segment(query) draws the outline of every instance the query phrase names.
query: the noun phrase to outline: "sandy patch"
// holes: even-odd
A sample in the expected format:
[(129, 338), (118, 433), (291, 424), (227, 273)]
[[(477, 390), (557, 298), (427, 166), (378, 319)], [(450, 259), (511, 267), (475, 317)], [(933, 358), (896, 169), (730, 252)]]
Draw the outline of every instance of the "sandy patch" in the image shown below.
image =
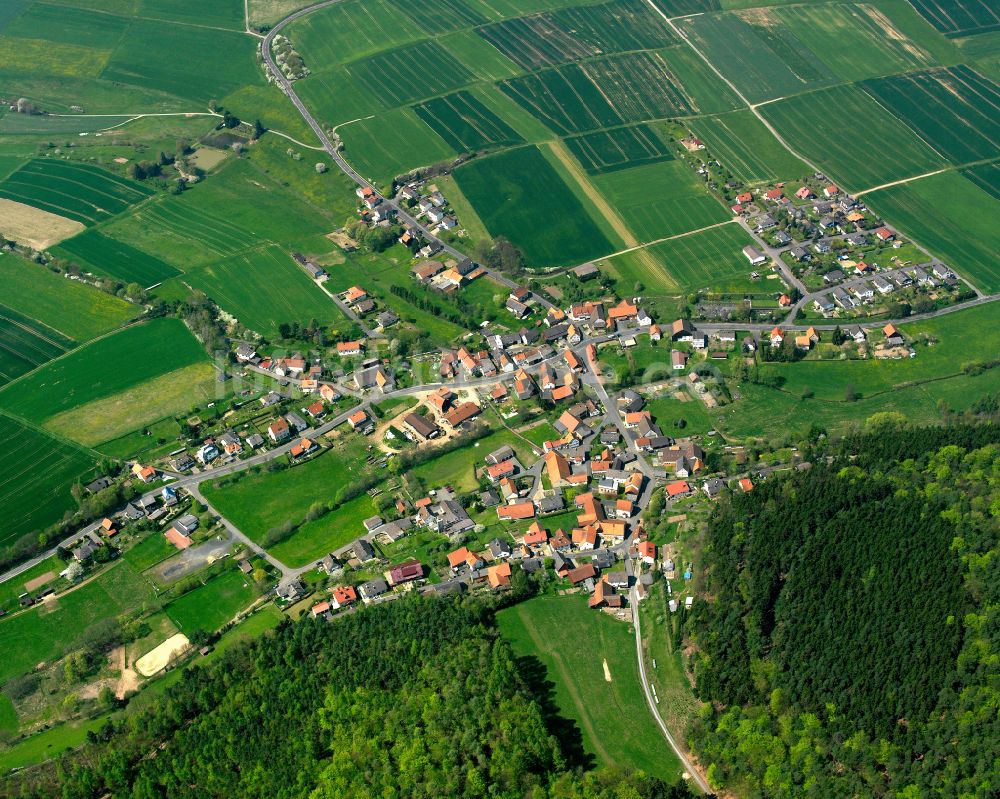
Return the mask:
[(55, 579), (56, 575), (54, 571), (50, 571), (25, 583), (25, 591), (30, 592), (45, 585), (49, 582)]
[(206, 171), (209, 171), (220, 164), (230, 155), (229, 151), (204, 146), (198, 148), (190, 159), (200, 168)]
[(0, 233), (21, 244), (37, 249), (45, 249), (85, 230), (85, 226), (81, 223), (12, 200), (0, 198)]
[(608, 663), (606, 659), (604, 659), (602, 664), (603, 666), (604, 677), (607, 682), (612, 682), (612, 679)]
[(151, 676), (162, 670), (174, 659), (185, 651), (190, 645), (189, 639), (183, 633), (177, 633), (134, 662), (136, 670), (140, 675), (147, 677)]

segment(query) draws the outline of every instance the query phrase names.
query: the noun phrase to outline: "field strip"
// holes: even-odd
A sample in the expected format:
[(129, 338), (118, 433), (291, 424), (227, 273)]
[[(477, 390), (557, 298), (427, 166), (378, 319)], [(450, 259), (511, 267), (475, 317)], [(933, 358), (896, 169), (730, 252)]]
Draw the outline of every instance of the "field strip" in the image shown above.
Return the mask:
[(737, 220), (735, 218), (717, 223), (693, 230), (649, 241), (611, 254), (596, 260), (608, 260), (623, 255), (657, 245), (664, 242), (688, 237), (703, 232), (735, 223)]
[[(32, 336), (40, 339), (65, 352), (68, 348), (64, 347), (61, 343), (41, 335), (45, 331), (38, 329), (32, 328), (26, 324), (16, 319), (9, 317), (4, 314), (4, 306), (0, 305), (0, 320), (6, 321)], [(53, 327), (32, 317), (29, 317), (35, 324), (45, 328), (50, 331), (66, 338), (70, 338)]]
[(887, 183), (853, 193), (855, 197), (859, 197), (863, 195), (892, 187), (905, 184), (950, 171), (954, 168), (950, 166), (919, 175)]

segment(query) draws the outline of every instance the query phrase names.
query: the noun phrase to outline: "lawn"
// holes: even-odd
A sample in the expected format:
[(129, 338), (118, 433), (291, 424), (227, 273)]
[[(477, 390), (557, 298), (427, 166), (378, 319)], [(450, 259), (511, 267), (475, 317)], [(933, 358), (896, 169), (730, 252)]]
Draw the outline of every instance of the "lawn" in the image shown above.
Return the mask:
[(137, 306), (91, 287), (56, 274), (43, 267), (12, 255), (0, 256), (0, 279), (3, 285), (3, 305), (28, 315), (65, 336), (82, 342), (113, 330), (137, 315), (142, 310)]
[(0, 621), (0, 650), (6, 654), (0, 665), (0, 683), (27, 672), (40, 662), (54, 660), (81, 643), (90, 627), (102, 621), (138, 608), (153, 597), (151, 588), (127, 563), (119, 562), (102, 572), (98, 576), (56, 599), (53, 604), (48, 604)]
[[(506, 429), (500, 430), (478, 440), (471, 445), (451, 452), (428, 461), (412, 470), (412, 474), (424, 480), (428, 489), (450, 486), (460, 493), (468, 492), (476, 488), (478, 482), (474, 477), (475, 465), (484, 466), (484, 459), (491, 452), (506, 444), (512, 446), (521, 458), (522, 464), (527, 465), (530, 447), (525, 441)], [(496, 424), (495, 417), (490, 420)]]
[(533, 267), (578, 264), (611, 251), (612, 245), (588, 216), (581, 202), (536, 147), (523, 147), (472, 161), (455, 171), (455, 178), (463, 193), (493, 236), (506, 236), (523, 250), (528, 264)]
[[(542, 596), (501, 611), (497, 617), (501, 633), (511, 644), (519, 659), (520, 671), (550, 696), (560, 717), (566, 720), (563, 745), (570, 752), (582, 746), (584, 752), (601, 764), (634, 767), (672, 783), (680, 779), (680, 764), (653, 720), (641, 688), (632, 627), (605, 614), (588, 609), (583, 596), (558, 597)], [(605, 678), (604, 663), (608, 666), (611, 682)]]
[(179, 630), (189, 636), (198, 629), (210, 632), (216, 631), (229, 621), (242, 609), (249, 605), (256, 596), (254, 590), (245, 577), (238, 569), (232, 568), (212, 578), (208, 582), (172, 601), (165, 608), (165, 612), (177, 626)]
[(8, 733), (16, 731), (18, 726), (18, 717), (12, 702), (6, 694), (0, 693), (0, 732), (6, 732)]
[(90, 475), (96, 460), (83, 450), (54, 438), (43, 432), (0, 414), (0, 504), (4, 509), (4, 522), (0, 535), (0, 546), (8, 545), (21, 536), (59, 521), (66, 511), (75, 511), (77, 506), (70, 493), (73, 484)]
[(708, 152), (736, 177), (747, 183), (759, 183), (799, 178), (809, 173), (809, 168), (786, 150), (756, 117), (748, 109), (721, 115), (698, 118), (690, 121), (691, 130), (705, 143)]
[(39, 423), (84, 404), (116, 395), (176, 369), (207, 361), (207, 357), (199, 342), (177, 318), (163, 318), (130, 327), (75, 350), (63, 357), (46, 365), (15, 384), (0, 391), (0, 406), (15, 414)]
[(180, 274), (180, 270), (153, 256), (136, 249), (130, 245), (108, 237), (96, 230), (90, 230), (65, 241), (52, 250), (54, 254), (76, 263), (82, 270), (112, 277), (127, 283), (137, 283), (141, 286), (147, 288)]
[(147, 535), (140, 541), (125, 552), (123, 556), (126, 562), (138, 572), (142, 572), (178, 551), (161, 533), (153, 532)]
[(346, 545), (364, 534), (363, 520), (377, 514), (377, 507), (371, 498), (365, 493), (341, 505), (342, 506), (318, 520), (304, 524), (290, 537), (269, 549), (270, 553), (282, 562), (293, 567), (300, 567), (309, 564)]
[(68, 750), (81, 746), (86, 740), (88, 733), (95, 732), (106, 723), (107, 717), (102, 716), (98, 718), (60, 724), (33, 735), (4, 752), (0, 753), (0, 775), (13, 769), (26, 767), (43, 762)]
[[(650, 411), (654, 419), (667, 434), (673, 432), (677, 435), (703, 435), (714, 428), (714, 422), (710, 417), (704, 404), (696, 398), (690, 398), (686, 401), (682, 401), (676, 398), (670, 393), (662, 396), (649, 399), (646, 409)], [(686, 423), (683, 428), (676, 427), (677, 420), (682, 420)]]

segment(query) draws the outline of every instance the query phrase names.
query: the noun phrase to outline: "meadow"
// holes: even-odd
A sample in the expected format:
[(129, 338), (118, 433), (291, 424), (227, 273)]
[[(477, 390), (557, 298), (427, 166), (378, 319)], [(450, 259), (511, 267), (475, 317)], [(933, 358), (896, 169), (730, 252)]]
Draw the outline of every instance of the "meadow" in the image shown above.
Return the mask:
[[(856, 86), (838, 86), (787, 98), (762, 107), (761, 112), (789, 144), (804, 156), (822, 164), (828, 175), (853, 192), (932, 171), (946, 165), (942, 158), (872, 97)], [(850, 128), (857, 133), (850, 135), (843, 125), (824, 123), (834, 107), (840, 119), (851, 121)]]
[(355, 123), (343, 129), (344, 152), (356, 169), (375, 183), (388, 187), (394, 177), (421, 166), (428, 166), (454, 158), (458, 151), (452, 149), (445, 138), (438, 136), (411, 108), (398, 108)]
[(118, 327), (136, 316), (140, 311), (139, 307), (77, 281), (69, 280), (27, 260), (10, 255), (0, 258), (0, 281), (3, 285), (3, 304), (23, 314), (29, 314), (31, 318), (75, 341), (84, 342)]
[(611, 172), (636, 166), (674, 159), (673, 153), (653, 127), (647, 124), (641, 124), (628, 127), (599, 131), (567, 138), (565, 144), (589, 174), (593, 175)]
[[(662, 397), (650, 398), (646, 407), (663, 430), (678, 430), (677, 435), (703, 435), (714, 428), (714, 423), (707, 412), (706, 407), (699, 399), (690, 397), (686, 401), (682, 401), (671, 395), (665, 393)], [(684, 426), (679, 428), (674, 424), (679, 420), (683, 420)]]
[(512, 446), (523, 464), (530, 462), (531, 448), (526, 442), (507, 430), (501, 429), (464, 448), (450, 452), (426, 462), (413, 469), (413, 474), (422, 479), (429, 490), (449, 485), (459, 493), (473, 490), (479, 484), (474, 475), (477, 464), (482, 466), (485, 456), (504, 445)]
[(493, 236), (506, 236), (522, 249), (529, 266), (540, 267), (581, 263), (608, 252), (613, 247), (589, 217), (580, 201), (535, 147), (524, 147), (472, 161), (455, 170), (455, 178), (463, 193)]
[(229, 621), (255, 598), (255, 592), (243, 574), (234, 567), (223, 572), (197, 588), (170, 602), (165, 608), (165, 612), (178, 629), (189, 636), (196, 630), (215, 632)]
[(99, 230), (90, 230), (65, 241), (53, 249), (53, 253), (72, 261), (84, 270), (112, 277), (127, 283), (136, 283), (143, 287), (148, 288), (181, 273), (178, 269), (156, 257), (138, 250), (130, 245), (105, 236)]
[(502, 82), (500, 88), (526, 110), (554, 131), (563, 135), (578, 133), (635, 122), (688, 115), (698, 111), (693, 99), (688, 96), (663, 56), (657, 52), (639, 52), (611, 56), (588, 61), (582, 64), (570, 64)]
[(487, 147), (519, 144), (523, 142), (522, 138), (503, 121), (481, 103), (473, 94), (464, 91), (442, 97), (436, 98), (414, 108), (415, 113), (443, 139), (456, 152), (475, 152)]
[(1000, 87), (966, 66), (932, 70), (881, 78), (863, 83), (864, 88), (917, 132), (922, 138), (954, 164), (962, 164), (1000, 156)]
[(50, 159), (35, 159), (27, 163), (0, 183), (0, 196), (26, 204), (88, 225), (111, 218), (151, 195), (152, 191), (144, 186), (88, 164)]
[(96, 460), (83, 450), (54, 438), (44, 432), (25, 425), (5, 415), (0, 415), (0, 502), (4, 509), (4, 524), (0, 534), (0, 546), (8, 545), (24, 534), (40, 529), (60, 520), (65, 512), (77, 509), (69, 490), (77, 481), (90, 476)]
[(157, 532), (151, 532), (124, 553), (123, 558), (135, 571), (140, 573), (153, 566), (170, 556), (177, 553), (176, 548), (167, 540), (165, 536)]
[(282, 562), (293, 567), (300, 567), (316, 561), (327, 554), (345, 546), (364, 534), (363, 520), (377, 514), (378, 510), (373, 500), (365, 493), (339, 506), (337, 510), (315, 521), (305, 523), (290, 537), (269, 549), (270, 553)]
[(55, 331), (42, 325), (34, 320), (0, 304), (0, 384), (10, 381), (63, 354), (74, 346), (74, 342)]
[(757, 118), (748, 109), (721, 115), (697, 118), (690, 121), (691, 130), (703, 141), (710, 154), (735, 176), (746, 183), (760, 183), (797, 178), (808, 173), (809, 168), (784, 148)]
[(1000, 30), (1000, 11), (983, 0), (912, 0), (913, 5), (922, 16), (939, 31), (948, 36), (961, 36), (972, 35), (989, 31)]
[[(185, 279), (194, 287), (203, 291), (222, 308), (239, 319), (242, 324), (266, 336), (276, 336), (281, 323), (297, 321), (307, 325), (312, 319), (324, 324), (342, 318), (339, 309), (311, 280), (307, 274), (294, 262), (289, 254), (274, 244), (193, 270)], [(281, 286), (280, 291), (275, 291), (275, 286)]]
[(130, 327), (75, 350), (63, 357), (47, 364), (29, 376), (0, 391), (0, 407), (35, 422), (42, 422), (62, 412), (83, 404), (117, 394), (170, 371), (208, 360), (201, 345), (179, 319), (163, 318)]
[[(510, 643), (518, 659), (519, 671), (550, 694), (559, 715), (567, 722), (560, 725), (568, 750), (572, 751), (582, 744), (583, 751), (601, 764), (634, 767), (673, 784), (681, 777), (680, 764), (654, 722), (641, 688), (631, 625), (587, 608), (584, 596), (541, 596), (502, 611), (496, 615), (500, 632)], [(604, 676), (606, 662), (610, 681)]]

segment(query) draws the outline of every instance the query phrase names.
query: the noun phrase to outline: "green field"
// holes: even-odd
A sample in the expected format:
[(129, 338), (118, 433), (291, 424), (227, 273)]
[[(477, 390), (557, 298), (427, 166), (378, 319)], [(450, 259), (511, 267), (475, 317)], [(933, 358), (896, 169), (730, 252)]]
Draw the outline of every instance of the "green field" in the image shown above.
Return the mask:
[(318, 560), (327, 554), (350, 543), (365, 533), (363, 520), (377, 514), (377, 507), (369, 496), (363, 494), (339, 506), (337, 510), (318, 520), (304, 524), (290, 537), (270, 549), (272, 555), (291, 567), (301, 567)]
[(1000, 252), (1000, 200), (957, 172), (947, 172), (906, 184), (881, 190), (866, 197), (866, 201), (923, 246), (946, 262), (986, 293), (1000, 291), (1000, 266), (995, 253)]
[[(665, 395), (654, 399), (650, 399), (646, 408), (664, 431), (677, 430), (676, 435), (688, 436), (693, 435), (703, 435), (714, 428), (714, 423), (708, 413), (704, 404), (696, 398), (690, 398), (686, 401), (682, 401), (671, 395)], [(679, 428), (674, 425), (679, 419), (684, 421), (684, 427)], [(665, 368), (667, 353), (665, 347), (663, 351), (664, 361), (661, 368)]]
[(65, 241), (53, 249), (54, 253), (72, 261), (85, 270), (113, 277), (127, 283), (135, 283), (148, 288), (181, 273), (179, 269), (153, 256), (136, 249), (130, 245), (108, 237), (96, 230), (90, 230)]
[(989, 194), (995, 199), (1000, 200), (1000, 161), (962, 170), (962, 174), (977, 186)]
[(244, 31), (244, 6), (242, 0), (213, 0), (209, 5), (200, 0), (171, 0), (165, 3), (161, 0), (139, 0), (139, 16), (228, 29), (240, 32)]
[[(830, 176), (855, 191), (929, 172), (944, 166), (944, 160), (906, 126), (869, 95), (856, 86), (839, 86), (783, 99), (762, 107), (761, 112), (791, 146), (808, 158), (821, 164)], [(853, 128), (864, 133), (861, 138), (846, 135), (842, 126), (822, 123), (830, 115), (830, 109), (836, 109), (841, 118), (850, 119)]]
[(674, 17), (697, 13), (701, 13), (720, 10), (722, 7), (720, 0), (653, 0), (654, 4), (660, 9), (669, 17)]
[(746, 183), (759, 183), (798, 178), (808, 173), (810, 169), (797, 158), (789, 153), (754, 115), (748, 109), (722, 115), (693, 119), (690, 123), (691, 130), (702, 140), (711, 155), (735, 176)]
[(74, 341), (30, 318), (0, 304), (0, 384), (10, 381), (65, 353), (75, 345)]
[(877, 100), (896, 114), (934, 148), (954, 164), (962, 164), (1000, 156), (1000, 87), (967, 67), (959, 67), (918, 72), (866, 81), (863, 85)]
[(352, 63), (351, 71), (368, 91), (377, 97), (388, 107), (395, 107), (456, 89), (471, 81), (472, 73), (436, 41), (429, 40), (405, 46)]
[(108, 719), (103, 716), (93, 719), (59, 724), (34, 735), (20, 742), (7, 751), (0, 753), (0, 774), (16, 768), (24, 768), (47, 760), (69, 749), (76, 748), (84, 743), (89, 732), (96, 732)]
[[(239, 319), (242, 324), (267, 336), (277, 335), (279, 323), (295, 321), (307, 325), (312, 319), (324, 324), (343, 318), (338, 308), (291, 258), (289, 254), (274, 244), (194, 270), (185, 278), (194, 287), (202, 290), (222, 308)], [(273, 290), (280, 285), (280, 291)]]
[[(427, 33), (433, 35), (481, 24), (487, 21), (486, 17), (462, 0), (391, 0), (392, 4), (402, 12), (410, 16), (412, 23)], [(403, 26), (409, 28), (410, 24)]]
[(36, 422), (43, 422), (59, 413), (91, 401), (117, 394), (164, 373), (207, 360), (204, 349), (179, 319), (165, 318), (134, 326), (73, 351), (64, 357), (45, 366), (26, 378), (0, 392), (0, 407)]
[(580, 201), (535, 147), (524, 147), (473, 161), (455, 170), (455, 178), (461, 190), (493, 236), (504, 235), (522, 249), (530, 267), (540, 267), (581, 263), (610, 251), (613, 247), (589, 217)]
[(68, 338), (82, 342), (112, 330), (134, 317), (141, 311), (139, 307), (91, 287), (56, 274), (41, 266), (12, 255), (0, 258), (0, 281), (3, 285), (3, 305), (28, 316)]
[(579, 133), (628, 123), (690, 115), (699, 111), (694, 100), (687, 94), (661, 53), (647, 51), (617, 55), (591, 60), (581, 64), (570, 64), (502, 82), (500, 88), (527, 111), (560, 135)]
[(95, 463), (93, 458), (82, 450), (53, 438), (45, 433), (22, 424), (6, 416), (0, 415), (0, 502), (4, 509), (4, 524), (0, 536), (0, 546), (9, 544), (21, 536), (59, 521), (65, 512), (77, 509), (70, 493), (71, 486), (82, 478), (89, 475)]
[(255, 596), (252, 586), (248, 584), (243, 574), (236, 569), (232, 568), (212, 578), (208, 582), (172, 601), (165, 608), (166, 613), (180, 631), (190, 636), (196, 629), (211, 632), (218, 630), (251, 602)]
[(417, 115), (429, 126), (456, 152), (473, 152), (487, 147), (518, 144), (524, 141), (521, 137), (470, 93), (464, 91), (442, 97), (436, 98), (414, 108)]
[[(630, 625), (588, 608), (583, 596), (562, 597), (543, 596), (519, 604), (496, 615), (501, 633), (510, 643), (521, 662), (521, 671), (536, 674), (535, 679), (551, 684), (552, 698), (560, 717), (569, 721), (563, 727), (568, 743), (579, 736), (585, 752), (602, 764), (634, 767), (672, 783), (680, 779), (680, 764), (657, 727), (647, 705), (641, 688), (633, 633)], [(605, 676), (605, 662), (610, 676), (610, 682)]]
[(42, 39), (52, 42), (104, 49), (113, 48), (129, 25), (128, 18), (85, 8), (78, 8), (35, 1), (15, 20), (4, 29), (4, 35), (29, 39)]
[(292, 24), (283, 33), (289, 37), (311, 71), (316, 72), (422, 38), (419, 32), (401, 11), (396, 10), (391, 0), (353, 0), (340, 3), (308, 15)]
[(530, 462), (531, 449), (527, 443), (507, 430), (502, 429), (476, 441), (474, 445), (451, 452), (424, 463), (414, 469), (412, 473), (423, 479), (428, 488), (438, 488), (444, 486), (450, 486), (460, 493), (473, 490), (479, 484), (473, 473), (477, 464), (481, 466), (486, 455), (504, 445), (511, 445), (519, 455), (522, 463)]
[[(51, 573), (55, 575), (55, 582), (63, 579), (57, 576), (65, 567), (63, 563), (57, 556), (53, 555), (15, 577), (0, 583), (0, 608), (10, 612), (18, 607), (18, 598), (21, 594), (26, 592), (26, 583)], [(39, 588), (32, 589), (37, 594)]]
[(152, 194), (150, 189), (102, 169), (87, 164), (49, 159), (34, 159), (0, 183), (0, 197), (23, 203), (88, 225), (111, 218)]
[(52, 603), (0, 621), (0, 649), (6, 653), (0, 665), (0, 683), (27, 672), (41, 662), (53, 660), (80, 643), (88, 628), (101, 621), (138, 608), (153, 597), (151, 588), (128, 564), (119, 562), (79, 587), (62, 595)]
[(594, 132), (578, 136), (570, 137), (565, 140), (565, 144), (590, 175), (612, 172), (636, 166), (673, 160), (674, 154), (652, 126), (642, 124), (629, 127)]
[(989, 31), (1000, 30), (1000, 12), (986, 0), (912, 0), (913, 5), (921, 15), (938, 30), (949, 36), (965, 36)]
[(125, 552), (123, 556), (125, 561), (138, 572), (142, 572), (173, 554), (177, 552), (176, 548), (162, 535), (156, 532), (152, 532)]

